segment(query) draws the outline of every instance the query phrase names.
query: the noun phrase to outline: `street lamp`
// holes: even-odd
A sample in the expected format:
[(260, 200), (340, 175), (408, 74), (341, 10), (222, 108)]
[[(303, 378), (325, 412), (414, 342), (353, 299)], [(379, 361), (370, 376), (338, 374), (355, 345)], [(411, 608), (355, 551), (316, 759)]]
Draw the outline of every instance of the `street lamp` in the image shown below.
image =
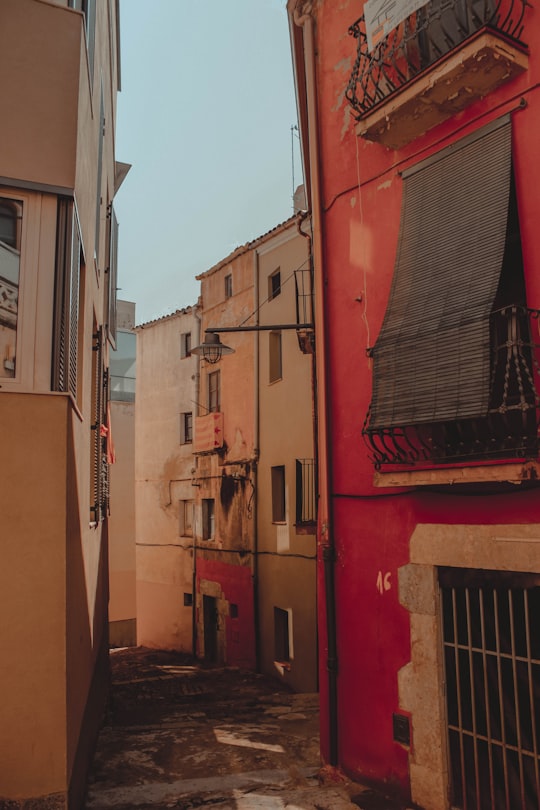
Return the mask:
[(223, 355), (234, 353), (234, 349), (221, 343), (219, 335), (216, 332), (206, 331), (204, 341), (202, 344), (191, 349), (191, 353), (197, 355), (202, 356), (208, 363), (213, 364), (217, 363)]

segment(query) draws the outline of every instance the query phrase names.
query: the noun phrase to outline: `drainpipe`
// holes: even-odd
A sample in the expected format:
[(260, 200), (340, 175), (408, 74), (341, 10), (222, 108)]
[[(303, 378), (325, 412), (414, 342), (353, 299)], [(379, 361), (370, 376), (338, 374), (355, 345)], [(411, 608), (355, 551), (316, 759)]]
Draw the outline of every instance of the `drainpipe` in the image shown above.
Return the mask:
[[(192, 523), (193, 547), (192, 582), (192, 651), (193, 657), (196, 657), (197, 651), (197, 590), (196, 586), (197, 566), (197, 528), (195, 518), (195, 508)], [(195, 413), (199, 416), (198, 412), (200, 395), (200, 366), (201, 360), (199, 355), (195, 355), (196, 360), (195, 381)], [(201, 327), (201, 318), (199, 314), (198, 305), (194, 308), (195, 324), (194, 346), (200, 345)], [(195, 506), (195, 498), (193, 502)]]
[[(318, 418), (317, 395), (317, 380), (316, 355), (314, 347), (311, 356), (311, 393), (312, 415), (313, 450), (315, 469), (315, 484), (317, 488), (315, 492), (315, 501), (318, 502), (318, 473), (319, 467), (318, 454)], [(314, 324), (314, 279), (313, 256), (312, 219), (309, 211), (305, 211), (299, 217), (297, 221), (297, 230), (300, 236), (308, 240), (309, 271), (310, 295), (310, 315), (309, 320)], [(315, 589), (317, 606), (319, 601), (319, 594), (318, 579), (316, 576)], [(309, 222), (310, 233), (306, 233), (302, 228), (305, 221)], [(316, 640), (317, 646), (317, 661), (319, 656), (318, 636)], [(317, 668), (317, 690), (319, 687), (319, 672)]]
[[(252, 566), (254, 610), (255, 653), (256, 665), (256, 671), (260, 672), (261, 661), (260, 648), (260, 621), (259, 598), (258, 565), (258, 463), (260, 451), (260, 359), (259, 355), (260, 347), (260, 333), (257, 329), (254, 333), (255, 337), (254, 364), (254, 442), (252, 471), (253, 497), (252, 517), (253, 523), (253, 543)], [(259, 326), (259, 253), (255, 248), (253, 255), (254, 292), (255, 308), (255, 325)]]
[(320, 556), (324, 570), (327, 642), (328, 704), (329, 748), (329, 765), (338, 766), (337, 667), (336, 613), (335, 598), (335, 551), (331, 520), (329, 419), (327, 354), (326, 349), (326, 326), (322, 227), (321, 182), (319, 168), (319, 148), (316, 79), (315, 35), (314, 30), (315, 23), (312, 12), (312, 2), (298, 2), (293, 12), (295, 25), (302, 27), (303, 52), (306, 86), (308, 126), (308, 140), (311, 188), (311, 206), (313, 221), (313, 247), (315, 310), (314, 314), (316, 363), (318, 386), (318, 422), (317, 426), (318, 440), (319, 493), (318, 512), (318, 536)]

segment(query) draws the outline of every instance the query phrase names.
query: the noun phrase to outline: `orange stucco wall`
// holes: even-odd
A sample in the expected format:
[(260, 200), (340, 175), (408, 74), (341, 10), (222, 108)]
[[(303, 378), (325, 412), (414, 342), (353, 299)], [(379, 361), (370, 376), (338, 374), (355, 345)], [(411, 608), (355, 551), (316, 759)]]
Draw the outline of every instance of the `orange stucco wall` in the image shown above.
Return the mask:
[[(3, 132), (0, 159), (0, 176), (72, 188), (75, 183), (78, 102), (81, 47), (83, 33), (82, 16), (66, 9), (28, 0), (3, 0), (0, 31), (0, 75), (10, 76), (10, 81), (4, 83), (2, 98), (3, 117), (11, 123)], [(39, 149), (35, 148), (38, 139)]]
[(136, 614), (135, 595), (135, 508), (134, 485), (135, 453), (135, 402), (112, 401), (110, 406), (111, 412), (112, 432), (116, 456), (115, 464), (111, 468), (110, 496), (111, 500), (111, 514), (109, 522), (110, 541), (109, 546), (109, 585), (110, 589), (109, 618), (110, 622), (134, 619)]
[[(231, 461), (249, 458), (253, 450), (254, 398), (252, 375), (250, 371), (253, 367), (255, 341), (253, 333), (227, 333), (222, 336), (222, 342), (235, 350), (233, 354), (225, 356), (214, 366), (202, 362), (201, 370), (203, 405), (207, 405), (206, 395), (208, 374), (221, 369), (221, 411), (224, 415), (224, 436), (228, 448), (227, 459)], [(201, 286), (202, 312), (202, 336), (207, 328), (214, 326), (237, 326), (245, 321), (251, 325), (254, 321), (250, 317), (255, 309), (253, 290), (253, 255), (249, 250), (215, 271), (205, 273)], [(233, 278), (233, 296), (225, 298), (225, 276), (230, 274)], [(199, 413), (206, 413), (203, 407)]]
[(62, 395), (36, 396), (6, 394), (0, 398), (0, 434), (4, 457), (11, 462), (0, 465), (0, 497), (2, 521), (2, 564), (0, 568), (0, 591), (5, 612), (0, 627), (0, 647), (3, 651), (0, 669), (0, 693), (4, 696), (0, 734), (0, 795), (13, 797), (61, 792), (65, 788), (66, 766), (65, 638), (66, 630), (66, 565), (65, 556), (67, 441), (68, 398)]

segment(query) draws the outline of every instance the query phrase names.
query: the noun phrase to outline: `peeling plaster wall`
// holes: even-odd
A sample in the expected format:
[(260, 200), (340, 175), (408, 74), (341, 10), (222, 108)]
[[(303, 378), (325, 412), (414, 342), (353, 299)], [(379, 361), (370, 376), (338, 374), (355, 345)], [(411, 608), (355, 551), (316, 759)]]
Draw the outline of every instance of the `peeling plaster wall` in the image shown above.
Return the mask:
[[(205, 648), (203, 603), (205, 595), (216, 598), (218, 611), (217, 650), (218, 661), (255, 669), (254, 592), (253, 572), (254, 526), (253, 515), (255, 450), (254, 445), (254, 354), (255, 338), (253, 333), (232, 332), (221, 335), (222, 342), (234, 349), (234, 353), (224, 356), (215, 364), (201, 363), (201, 386), (199, 415), (205, 415), (208, 407), (208, 375), (217, 371), (220, 375), (220, 411), (223, 415), (223, 445), (215, 452), (196, 455), (195, 486), (196, 594), (197, 653), (203, 657), (208, 652)], [(245, 322), (253, 323), (252, 314), (255, 309), (253, 279), (253, 252), (240, 249), (215, 267), (201, 275), (201, 335), (207, 328), (226, 326), (235, 327)], [(203, 500), (212, 500), (214, 507), (214, 537), (203, 540)], [(226, 296), (225, 279), (229, 274), (232, 278), (232, 296)], [(239, 618), (230, 618), (229, 604), (237, 605)]]
[(181, 359), (181, 334), (192, 333), (192, 346), (196, 339), (195, 308), (188, 309), (137, 328), (137, 367), (135, 471), (137, 643), (145, 646), (188, 651), (192, 651), (192, 608), (184, 603), (184, 594), (193, 595), (193, 533), (181, 535), (181, 502), (194, 500), (193, 474), (194, 464), (192, 443), (181, 443), (181, 413), (195, 413), (198, 365), (194, 355)]

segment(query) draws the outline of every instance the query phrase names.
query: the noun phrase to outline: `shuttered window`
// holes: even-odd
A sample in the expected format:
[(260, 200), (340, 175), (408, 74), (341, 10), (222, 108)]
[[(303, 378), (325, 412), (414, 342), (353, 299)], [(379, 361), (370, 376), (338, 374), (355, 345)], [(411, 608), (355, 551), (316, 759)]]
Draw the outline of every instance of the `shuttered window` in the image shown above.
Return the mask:
[(57, 223), (57, 237), (55, 297), (54, 343), (52, 377), (52, 388), (56, 391), (70, 392), (76, 399), (78, 392), (78, 359), (81, 256), (81, 243), (74, 202), (61, 197), (58, 202)]
[(369, 429), (379, 429), (482, 417), (488, 413), (490, 386), (490, 315), (496, 298), (504, 257), (509, 207), (511, 172), (511, 129), (509, 117), (503, 117), (404, 173), (402, 209), (397, 256), (390, 296), (380, 334), (373, 350), (373, 390)]
[(97, 524), (106, 518), (109, 508), (109, 463), (113, 463), (114, 459), (110, 457), (108, 449), (108, 440), (110, 443), (110, 420), (107, 415), (109, 398), (108, 382), (109, 376), (108, 372), (103, 365), (104, 345), (104, 334), (103, 327), (97, 327), (94, 319), (94, 329), (92, 341), (92, 381), (91, 452), (90, 498), (91, 520)]
[(109, 210), (109, 254), (108, 275), (107, 298), (108, 336), (112, 346), (116, 349), (117, 325), (117, 301), (118, 279), (118, 222), (114, 208), (111, 202)]

